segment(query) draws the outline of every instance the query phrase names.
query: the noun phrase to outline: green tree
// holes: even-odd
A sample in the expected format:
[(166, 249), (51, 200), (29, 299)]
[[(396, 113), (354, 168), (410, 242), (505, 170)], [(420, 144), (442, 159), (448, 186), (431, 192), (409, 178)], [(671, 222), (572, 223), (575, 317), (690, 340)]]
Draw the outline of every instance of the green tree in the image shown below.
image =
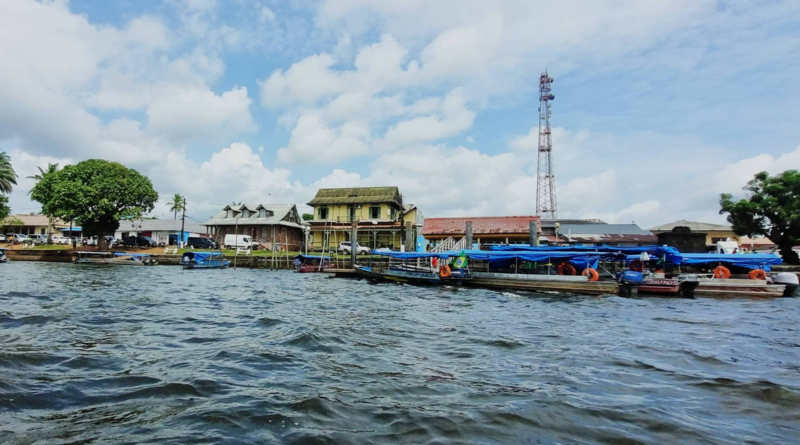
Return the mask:
[(46, 174), (32, 189), (31, 198), (42, 204), (42, 213), (66, 220), (75, 219), (77, 224), (81, 226), (85, 235), (102, 237), (114, 233), (119, 227), (120, 219), (140, 219), (143, 214), (153, 210), (158, 195), (147, 177), (118, 163), (95, 159), (90, 159), (74, 165), (69, 165), (51, 174)]
[(310, 221), (314, 219), (314, 215), (309, 213), (303, 213), (302, 216), (303, 221)]
[(721, 214), (728, 214), (727, 219), (732, 225), (736, 234), (750, 236), (763, 235), (776, 244), (785, 262), (792, 264), (800, 264), (800, 259), (792, 248), (800, 243), (800, 173), (796, 170), (788, 170), (771, 178), (767, 172), (758, 173), (743, 189), (748, 192), (747, 198), (736, 201), (730, 193), (720, 195)]
[(16, 185), (16, 178), (18, 177), (11, 164), (10, 159), (5, 152), (0, 152), (0, 193), (4, 193), (6, 194), (12, 191), (12, 185)]
[(3, 221), (10, 215), (11, 211), (10, 207), (8, 205), (8, 199), (6, 196), (0, 195), (0, 221)]
[(171, 202), (167, 202), (166, 205), (170, 207), (169, 210), (174, 212), (174, 219), (177, 219), (177, 213), (184, 210), (184, 202), (185, 198), (180, 194), (176, 193), (173, 197)]

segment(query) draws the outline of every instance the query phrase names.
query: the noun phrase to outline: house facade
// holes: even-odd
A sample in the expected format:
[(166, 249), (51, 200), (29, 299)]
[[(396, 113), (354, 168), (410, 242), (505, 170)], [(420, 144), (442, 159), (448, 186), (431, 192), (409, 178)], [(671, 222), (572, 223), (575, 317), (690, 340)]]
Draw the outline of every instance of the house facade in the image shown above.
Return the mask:
[(123, 237), (140, 235), (149, 237), (161, 245), (177, 245), (180, 238), (181, 229), (183, 226), (183, 241), (187, 241), (189, 237), (208, 237), (207, 228), (195, 222), (189, 220), (183, 221), (180, 219), (145, 219), (143, 220), (122, 220), (119, 227), (115, 233), (115, 238), (120, 239)]
[(700, 222), (694, 221), (680, 220), (648, 229), (655, 235), (671, 233), (675, 227), (683, 227), (688, 228), (689, 233), (698, 233), (705, 234), (705, 242), (706, 246), (714, 246), (719, 241), (724, 241), (729, 238), (734, 241), (740, 241), (740, 237), (735, 233), (730, 225)]
[(271, 248), (274, 242), (277, 249), (300, 251), (304, 243), (304, 227), (295, 205), (291, 204), (241, 204), (226, 206), (209, 220), (203, 223), (211, 237), (218, 243), (223, 244), (226, 235), (232, 234), (247, 235), (267, 248)]
[[(51, 221), (46, 215), (11, 215), (5, 221), (2, 228), (2, 233), (6, 234), (43, 235), (47, 236), (52, 235), (61, 235), (63, 229), (69, 230), (69, 224), (62, 221), (56, 218)], [(14, 224), (10, 224), (13, 220)]]
[(308, 205), (313, 208), (313, 219), (308, 222), (310, 226), (310, 246), (317, 251), (330, 248), (335, 250), (342, 241), (350, 241), (352, 224), (357, 225), (357, 243), (374, 249), (381, 248), (400, 249), (401, 245), (407, 250), (415, 250), (417, 238), (424, 219), (421, 212), (416, 206), (408, 204), (404, 205), (402, 197), (397, 187), (362, 187), (351, 188), (320, 189)]

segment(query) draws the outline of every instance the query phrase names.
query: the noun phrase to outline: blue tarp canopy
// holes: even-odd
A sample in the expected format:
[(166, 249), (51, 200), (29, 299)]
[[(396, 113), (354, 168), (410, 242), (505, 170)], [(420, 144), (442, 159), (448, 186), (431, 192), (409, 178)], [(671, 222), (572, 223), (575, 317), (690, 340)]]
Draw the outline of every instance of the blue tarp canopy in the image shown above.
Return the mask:
[[(59, 231), (64, 232), (70, 232), (70, 229), (68, 226), (67, 228), (63, 228), (59, 229)], [(72, 231), (82, 231), (82, 228), (80, 227), (73, 227), (71, 230)]]
[(654, 245), (642, 246), (608, 246), (604, 245), (598, 246), (541, 246), (519, 245), (495, 245), (490, 247), (492, 251), (554, 251), (577, 252), (598, 252), (614, 254), (623, 254), (627, 255), (640, 254), (644, 252), (661, 257), (666, 256), (670, 257), (681, 256), (680, 252), (675, 247)]
[(464, 252), (469, 259), (487, 261), (491, 264), (506, 264), (512, 261), (520, 260), (532, 262), (542, 262), (546, 261), (555, 262), (567, 261), (574, 266), (580, 269), (585, 269), (586, 267), (597, 268), (601, 254), (593, 252), (574, 252), (559, 250), (533, 250), (499, 251), (465, 250)]
[(459, 252), (452, 251), (440, 252), (403, 252), (387, 250), (376, 250), (371, 253), (397, 259), (415, 259), (434, 258), (445, 259), (458, 256)]
[[(296, 255), (295, 258), (302, 259), (318, 259), (316, 260), (322, 259), (322, 256), (316, 255), (308, 255), (298, 254), (300, 255)], [(328, 260), (331, 258), (327, 256), (323, 258), (326, 260)]]
[(768, 271), (770, 270), (770, 265), (777, 265), (782, 263), (782, 257), (772, 254), (719, 254), (713, 253), (705, 254), (701, 253), (691, 254), (682, 254), (682, 260), (679, 264), (684, 265), (707, 264), (716, 264), (720, 263), (726, 265), (741, 267), (749, 269), (762, 269)]
[(199, 262), (204, 261), (211, 259), (223, 259), (223, 254), (219, 252), (187, 252), (183, 255), (192, 258)]

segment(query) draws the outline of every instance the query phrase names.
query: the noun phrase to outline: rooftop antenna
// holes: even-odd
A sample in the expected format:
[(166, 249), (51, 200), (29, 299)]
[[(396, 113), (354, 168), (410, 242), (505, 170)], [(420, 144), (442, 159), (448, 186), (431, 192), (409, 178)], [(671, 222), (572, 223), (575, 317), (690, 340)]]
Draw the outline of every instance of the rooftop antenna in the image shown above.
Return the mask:
[(545, 71), (540, 77), (539, 133), (538, 150), (537, 192), (536, 203), (536, 214), (545, 219), (557, 219), (556, 185), (552, 155), (552, 144), (550, 119), (551, 113), (551, 107), (550, 103), (555, 97), (551, 92), (551, 86), (554, 79)]

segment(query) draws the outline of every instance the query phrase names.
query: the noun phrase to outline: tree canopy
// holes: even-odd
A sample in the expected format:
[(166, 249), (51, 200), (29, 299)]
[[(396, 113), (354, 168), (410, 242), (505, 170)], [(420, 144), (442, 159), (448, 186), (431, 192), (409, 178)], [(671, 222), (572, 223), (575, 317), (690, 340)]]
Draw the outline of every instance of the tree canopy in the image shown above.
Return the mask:
[(750, 236), (763, 235), (777, 245), (785, 262), (792, 264), (800, 264), (800, 259), (792, 248), (800, 243), (800, 173), (796, 170), (789, 170), (772, 177), (766, 172), (759, 173), (743, 188), (749, 193), (747, 198), (736, 201), (730, 193), (720, 195), (721, 214), (728, 214), (727, 218), (736, 234)]
[(118, 163), (95, 159), (90, 159), (51, 173), (44, 174), (31, 191), (31, 198), (42, 204), (42, 213), (52, 217), (60, 218), (66, 221), (74, 218), (77, 224), (81, 226), (84, 234), (101, 236), (110, 234), (117, 230), (121, 219), (140, 219), (143, 214), (153, 210), (158, 195), (147, 177)]
[(303, 221), (310, 221), (314, 219), (314, 215), (309, 213), (303, 213), (302, 216)]
[(6, 196), (0, 195), (0, 221), (3, 221), (10, 215), (11, 211), (10, 207), (8, 205), (8, 199)]
[(17, 176), (11, 164), (10, 159), (5, 152), (0, 152), (0, 193), (10, 193), (12, 190), (12, 185), (16, 185), (16, 180)]

